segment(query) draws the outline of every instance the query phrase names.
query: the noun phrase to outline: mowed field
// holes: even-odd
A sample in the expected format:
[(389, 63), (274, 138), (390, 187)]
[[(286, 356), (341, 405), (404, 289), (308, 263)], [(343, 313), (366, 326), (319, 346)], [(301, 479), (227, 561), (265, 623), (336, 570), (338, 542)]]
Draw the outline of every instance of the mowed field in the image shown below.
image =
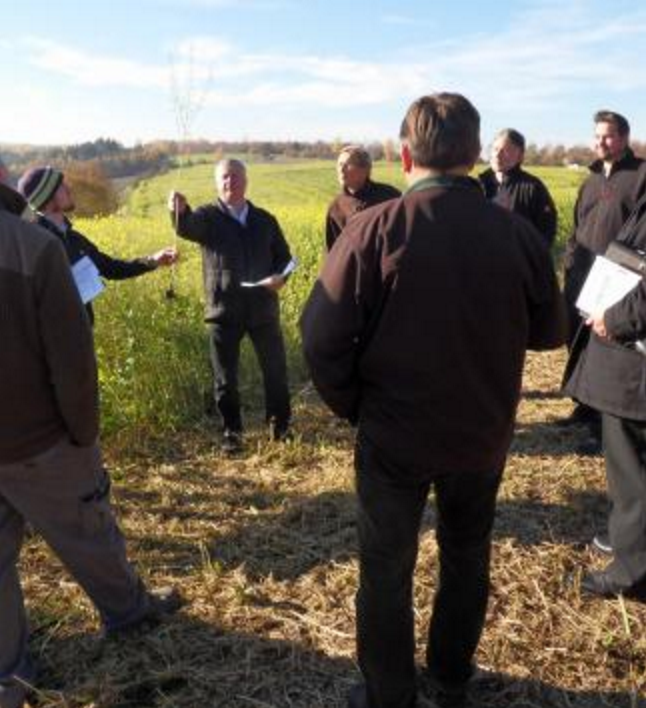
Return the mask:
[[(242, 390), (248, 442), (246, 455), (228, 460), (219, 453), (217, 422), (204, 413), (211, 379), (202, 316), (201, 266), (197, 247), (179, 242), (182, 260), (173, 278), (167, 269), (130, 282), (111, 283), (97, 304), (96, 338), (101, 377), (104, 452), (114, 480), (114, 501), (134, 560), (151, 586), (177, 584), (188, 601), (181, 613), (147, 634), (105, 643), (96, 638), (97, 619), (90, 603), (37, 536), (27, 540), (20, 566), (33, 625), (33, 650), (42, 670), (37, 703), (45, 708), (205, 707), (250, 708), (343, 708), (347, 689), (359, 678), (354, 651), (354, 595), (357, 579), (352, 460), (352, 431), (324, 410), (308, 382), (300, 351), (297, 319), (321, 262), (325, 206), (337, 190), (332, 162), (250, 164), (251, 199), (277, 215), (301, 267), (280, 294), (295, 408), (295, 440), (283, 445), (265, 441), (260, 380), (250, 348), (243, 350)], [(558, 394), (564, 350), (528, 356), (517, 429), (500, 498), (495, 529), (489, 616), (476, 660), (496, 675), (473, 692), (473, 707), (646, 707), (646, 607), (628, 600), (601, 601), (581, 598), (577, 584), (583, 568), (604, 566), (586, 544), (604, 526), (607, 510), (602, 458), (576, 456), (573, 451), (586, 434), (582, 429), (560, 430), (551, 423), (569, 412), (572, 404)], [(165, 204), (169, 189), (182, 190), (194, 206), (212, 199), (212, 166), (197, 164), (138, 185), (117, 217), (77, 222), (78, 227), (113, 255), (141, 255), (174, 242)], [(436, 578), (436, 548), (432, 499), (425, 516), (416, 586), (419, 665), (423, 666), (424, 640)], [(569, 227), (576, 189), (585, 173), (559, 169), (533, 170), (547, 181), (558, 203), (561, 223), (556, 260)], [(403, 186), (397, 166), (379, 165), (374, 177)]]

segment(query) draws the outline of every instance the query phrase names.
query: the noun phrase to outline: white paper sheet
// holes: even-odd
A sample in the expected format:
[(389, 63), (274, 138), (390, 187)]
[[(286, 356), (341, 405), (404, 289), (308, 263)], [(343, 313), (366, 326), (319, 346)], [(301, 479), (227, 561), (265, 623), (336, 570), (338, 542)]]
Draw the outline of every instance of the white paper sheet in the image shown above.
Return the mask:
[(72, 266), (72, 273), (82, 301), (85, 305), (95, 299), (106, 287), (101, 279), (99, 272), (94, 263), (88, 256), (84, 256)]
[[(241, 282), (241, 287), (260, 287), (268, 285), (271, 281), (272, 276), (267, 276), (267, 277), (255, 282), (251, 282), (245, 281)], [(285, 277), (291, 273), (296, 269), (298, 265), (298, 261), (296, 258), (292, 258), (279, 275), (282, 277)]]
[(639, 283), (643, 276), (602, 256), (597, 256), (576, 302), (576, 306), (583, 315), (587, 316), (593, 313), (605, 311), (609, 307), (619, 301)]

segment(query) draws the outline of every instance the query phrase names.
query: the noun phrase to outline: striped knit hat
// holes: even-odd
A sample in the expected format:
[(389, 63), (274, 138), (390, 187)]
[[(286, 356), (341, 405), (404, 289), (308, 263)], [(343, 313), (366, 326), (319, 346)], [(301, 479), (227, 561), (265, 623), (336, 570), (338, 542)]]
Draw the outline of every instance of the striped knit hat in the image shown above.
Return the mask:
[(19, 179), (17, 187), (19, 192), (26, 198), (30, 205), (34, 210), (39, 211), (47, 204), (57, 191), (63, 180), (63, 173), (50, 166), (31, 168)]

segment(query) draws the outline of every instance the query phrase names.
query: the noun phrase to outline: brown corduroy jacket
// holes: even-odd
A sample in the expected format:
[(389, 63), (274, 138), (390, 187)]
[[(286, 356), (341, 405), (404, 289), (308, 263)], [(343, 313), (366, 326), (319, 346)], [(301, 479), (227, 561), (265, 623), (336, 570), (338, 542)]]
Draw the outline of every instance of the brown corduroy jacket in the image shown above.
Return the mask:
[(39, 227), (25, 222), (15, 215), (10, 192), (3, 187), (0, 191), (0, 464), (27, 459), (45, 451), (66, 434), (77, 445), (90, 445), (96, 440), (98, 432), (98, 406), (96, 365), (90, 325), (77, 291), (64, 250), (56, 238)]
[(324, 400), (338, 416), (359, 422), (359, 434), (417, 477), (456, 471), (486, 471), (503, 466), (513, 431), (526, 349), (550, 349), (564, 343), (564, 312), (551, 259), (540, 234), (526, 221), (493, 204), (488, 203), (475, 179), (444, 177), (419, 181), (404, 195), (354, 217), (328, 257), (300, 320), (305, 354), (315, 385)]

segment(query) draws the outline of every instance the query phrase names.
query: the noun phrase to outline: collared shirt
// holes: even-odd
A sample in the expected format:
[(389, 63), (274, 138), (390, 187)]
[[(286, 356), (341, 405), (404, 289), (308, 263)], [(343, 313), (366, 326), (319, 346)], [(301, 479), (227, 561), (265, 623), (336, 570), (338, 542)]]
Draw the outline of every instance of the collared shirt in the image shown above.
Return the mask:
[(237, 221), (243, 226), (246, 226), (249, 212), (249, 203), (245, 200), (243, 206), (239, 208), (234, 207), (223, 202), (222, 203), (227, 212)]

